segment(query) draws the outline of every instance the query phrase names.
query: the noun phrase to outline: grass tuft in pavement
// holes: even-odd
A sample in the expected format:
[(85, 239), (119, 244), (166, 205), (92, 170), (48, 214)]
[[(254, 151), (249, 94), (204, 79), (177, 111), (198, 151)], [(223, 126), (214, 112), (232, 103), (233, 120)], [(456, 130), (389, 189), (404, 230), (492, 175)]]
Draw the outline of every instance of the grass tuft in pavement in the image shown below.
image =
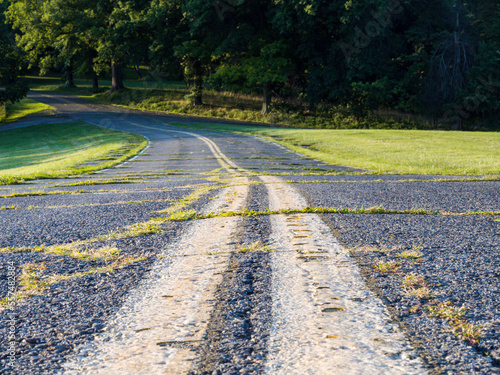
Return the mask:
[(379, 273), (394, 273), (398, 271), (401, 265), (400, 263), (389, 261), (391, 262), (379, 262), (373, 265), (372, 266), (374, 270), (375, 271)]
[[(211, 213), (205, 214), (193, 212), (189, 212), (189, 215), (182, 215), (176, 216), (174, 221), (183, 221), (209, 219), (219, 217), (233, 217), (237, 216), (246, 217), (251, 217), (284, 214), (284, 215), (303, 214), (329, 214), (352, 215), (432, 215), (455, 216), (490, 216), (499, 215), (500, 212), (475, 212), (453, 213), (441, 211), (419, 209), (399, 210), (387, 209), (377, 206), (370, 208), (353, 208), (319, 207), (308, 207), (301, 209), (285, 209), (273, 211), (269, 210), (263, 211), (246, 210)], [(402, 257), (415, 258), (418, 251), (414, 252)]]
[(13, 295), (0, 299), (0, 309), (8, 307), (11, 302), (17, 302), (41, 294), (51, 286), (65, 280), (74, 279), (97, 273), (111, 273), (117, 270), (147, 259), (147, 257), (141, 257), (135, 258), (131, 256), (117, 257), (113, 262), (105, 266), (93, 268), (86, 271), (69, 274), (62, 274), (44, 275), (43, 273), (46, 269), (46, 263), (32, 263), (24, 265), (19, 279), (20, 289)]
[(482, 325), (474, 325), (468, 322), (465, 317), (465, 307), (461, 307), (459, 308), (453, 305), (450, 301), (446, 301), (433, 306), (433, 305), (428, 306), (426, 309), (430, 316), (439, 318), (447, 321), (457, 337), (458, 336), (460, 337), (465, 341), (469, 342), (471, 345), (476, 346), (480, 341), (482, 334)]
[(257, 241), (247, 246), (244, 246), (239, 249), (240, 252), (255, 252), (259, 251), (266, 252), (270, 252), (275, 251), (273, 247), (267, 245), (263, 245), (261, 242)]

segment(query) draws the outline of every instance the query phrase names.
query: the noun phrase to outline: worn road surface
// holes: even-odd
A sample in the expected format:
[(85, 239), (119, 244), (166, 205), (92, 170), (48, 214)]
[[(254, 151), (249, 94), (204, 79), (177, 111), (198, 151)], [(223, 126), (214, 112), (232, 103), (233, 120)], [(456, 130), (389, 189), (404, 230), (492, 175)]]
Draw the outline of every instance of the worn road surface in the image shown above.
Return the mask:
[[(500, 215), (500, 180), (461, 180), (452, 176), (386, 176), (363, 174), (358, 169), (315, 161), (262, 139), (175, 126), (200, 120), (99, 105), (68, 96), (37, 92), (31, 96), (58, 109), (56, 116), (33, 117), (0, 130), (51, 122), (68, 123), (79, 121), (142, 135), (150, 144), (139, 156), (115, 168), (69, 179), (45, 180), (0, 187), (0, 299), (17, 291), (18, 301), (0, 307), (0, 374), (418, 374), (459, 373), (500, 374)], [(397, 211), (390, 215), (374, 212), (314, 214), (305, 207), (356, 209), (376, 206)], [(414, 208), (441, 211), (449, 214), (423, 215), (406, 211)], [(240, 214), (250, 211), (263, 215)]]

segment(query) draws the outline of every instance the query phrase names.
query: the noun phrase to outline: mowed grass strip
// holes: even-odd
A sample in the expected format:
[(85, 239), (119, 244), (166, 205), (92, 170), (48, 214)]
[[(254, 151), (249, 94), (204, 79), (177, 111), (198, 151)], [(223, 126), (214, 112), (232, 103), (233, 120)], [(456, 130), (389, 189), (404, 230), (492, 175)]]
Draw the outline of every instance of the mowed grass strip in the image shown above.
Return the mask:
[(34, 100), (25, 98), (18, 102), (13, 104), (7, 104), (5, 108), (5, 113), (0, 116), (0, 126), (6, 123), (9, 123), (13, 121), (18, 120), (28, 115), (45, 111), (55, 110), (55, 108), (45, 104), (38, 102)]
[(213, 124), (188, 124), (191, 128), (256, 135), (274, 141), (312, 158), (336, 165), (355, 167), (377, 174), (423, 174), (446, 175), (480, 175), (500, 173), (500, 133), (488, 132), (465, 132), (406, 130), (368, 130), (298, 129), (222, 124)]
[(96, 126), (79, 123), (68, 123), (64, 124), (53, 124), (39, 125), (0, 132), (0, 184), (10, 184), (40, 178), (60, 178), (111, 167), (137, 154), (147, 146), (147, 140), (138, 135), (116, 131)]

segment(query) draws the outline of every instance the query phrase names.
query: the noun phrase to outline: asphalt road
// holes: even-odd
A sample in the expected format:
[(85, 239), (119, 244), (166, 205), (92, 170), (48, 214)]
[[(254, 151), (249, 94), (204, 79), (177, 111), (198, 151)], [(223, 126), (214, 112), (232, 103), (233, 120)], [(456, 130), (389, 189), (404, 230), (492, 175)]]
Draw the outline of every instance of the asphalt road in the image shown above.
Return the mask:
[[(155, 234), (131, 234), (130, 226), (190, 210), (202, 213), (313, 207), (366, 208), (376, 206), (399, 210), (422, 208), (459, 214), (500, 211), (500, 181), (457, 182), (435, 181), (438, 176), (375, 176), (355, 174), (357, 169), (318, 162), (257, 138), (174, 127), (202, 120), (98, 105), (70, 96), (36, 93), (29, 96), (57, 108), (57, 116), (28, 119), (7, 128), (27, 126), (39, 123), (80, 121), (142, 135), (150, 141), (148, 148), (138, 157), (116, 168), (70, 179), (41, 180), (19, 185), (0, 186), (0, 207), (17, 207), (0, 210), (0, 300), (16, 290), (31, 287), (32, 295), (0, 310), (0, 372), (5, 374), (102, 373), (250, 374), (361, 373), (465, 373), (500, 374), (500, 221), (497, 215), (444, 215), (378, 214), (278, 215), (251, 217), (223, 217), (205, 220), (162, 222)], [(104, 248), (119, 249), (124, 264), (117, 264), (115, 258), (80, 256)], [(44, 192), (51, 195), (4, 197), (12, 193)], [(375, 264), (396, 264), (391, 272), (376, 271)], [(77, 243), (77, 252), (60, 251), (57, 246)], [(402, 280), (412, 274), (420, 282), (408, 288)], [(128, 236), (103, 236), (128, 232)], [(67, 186), (85, 180), (85, 185)], [(431, 314), (440, 308), (443, 314)]]

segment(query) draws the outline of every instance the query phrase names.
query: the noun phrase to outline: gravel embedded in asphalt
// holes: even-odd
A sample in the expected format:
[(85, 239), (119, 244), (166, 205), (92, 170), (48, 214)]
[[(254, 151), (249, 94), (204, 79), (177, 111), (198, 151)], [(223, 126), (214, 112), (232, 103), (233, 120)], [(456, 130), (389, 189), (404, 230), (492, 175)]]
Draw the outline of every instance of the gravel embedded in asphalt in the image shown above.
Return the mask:
[[(53, 374), (61, 365), (76, 346), (93, 340), (95, 334), (106, 328), (106, 322), (118, 309), (125, 298), (128, 290), (136, 286), (149, 270), (155, 260), (154, 255), (160, 252), (168, 241), (176, 237), (185, 224), (176, 224), (176, 228), (161, 234), (143, 237), (129, 242), (129, 247), (122, 247), (123, 252), (137, 257), (143, 255), (146, 249), (147, 255), (153, 255), (148, 259), (110, 273), (98, 273), (58, 282), (40, 295), (32, 297), (25, 301), (18, 302), (14, 310), (16, 318), (16, 359), (14, 368), (9, 368), (7, 361), (7, 342), (3, 340), (0, 344), (0, 368), (3, 374)], [(22, 265), (33, 262), (43, 262), (47, 267), (47, 274), (61, 274), (86, 271), (90, 267), (99, 266), (103, 262), (86, 262), (44, 254), (7, 254), (15, 263), (18, 268)], [(7, 337), (8, 324), (0, 324), (0, 337)], [(8, 310), (0, 311), (0, 321), (4, 323), (9, 320)], [(1, 295), (6, 295), (3, 288)]]
[(378, 182), (370, 183), (321, 183), (297, 184), (296, 187), (306, 195), (313, 207), (367, 208), (375, 206), (381, 206), (387, 209), (404, 210), (415, 208), (423, 208), (429, 210), (439, 210), (451, 212), (473, 212), (500, 211), (500, 181), (485, 181), (483, 182), (418, 182), (396, 183), (387, 182), (383, 183)]
[(153, 203), (131, 204), (88, 207), (50, 209), (0, 211), (0, 219), (3, 223), (3, 229), (0, 238), (0, 248), (14, 246), (18, 247), (60, 244), (89, 239), (100, 234), (105, 234), (115, 231), (123, 230), (125, 226), (144, 221), (160, 216), (156, 211), (169, 207), (172, 203), (167, 202)]
[[(258, 374), (263, 371), (267, 354), (267, 345), (272, 318), (271, 313), (272, 305), (271, 294), (272, 272), (269, 251), (238, 251), (231, 254), (228, 268), (215, 294), (216, 303), (207, 329), (205, 341), (197, 348), (200, 358), (191, 374)], [(236, 240), (242, 248), (251, 246), (258, 242), (263, 246), (267, 243), (271, 231), (269, 217), (245, 217)], [(268, 196), (264, 185), (251, 185), (247, 207), (251, 210), (261, 210), (268, 206)]]
[[(334, 232), (347, 248), (370, 246), (380, 249), (395, 249), (389, 252), (357, 251), (354, 257), (361, 266), (368, 284), (382, 299), (405, 328), (409, 338), (434, 372), (497, 374), (500, 370), (500, 224), (489, 217), (467, 217), (392, 215), (323, 215)], [(466, 307), (465, 317), (470, 324), (483, 326), (483, 336), (476, 349), (453, 334), (447, 322), (429, 316), (426, 306), (449, 300), (455, 307)], [(434, 296), (428, 301), (409, 295), (402, 288), (402, 279), (411, 273), (424, 278)], [(395, 273), (379, 273), (374, 271), (373, 265), (378, 263), (398, 262), (402, 267)], [(403, 251), (416, 251), (422, 254), (421, 262), (397, 256)], [(416, 312), (411, 310), (420, 304)]]

